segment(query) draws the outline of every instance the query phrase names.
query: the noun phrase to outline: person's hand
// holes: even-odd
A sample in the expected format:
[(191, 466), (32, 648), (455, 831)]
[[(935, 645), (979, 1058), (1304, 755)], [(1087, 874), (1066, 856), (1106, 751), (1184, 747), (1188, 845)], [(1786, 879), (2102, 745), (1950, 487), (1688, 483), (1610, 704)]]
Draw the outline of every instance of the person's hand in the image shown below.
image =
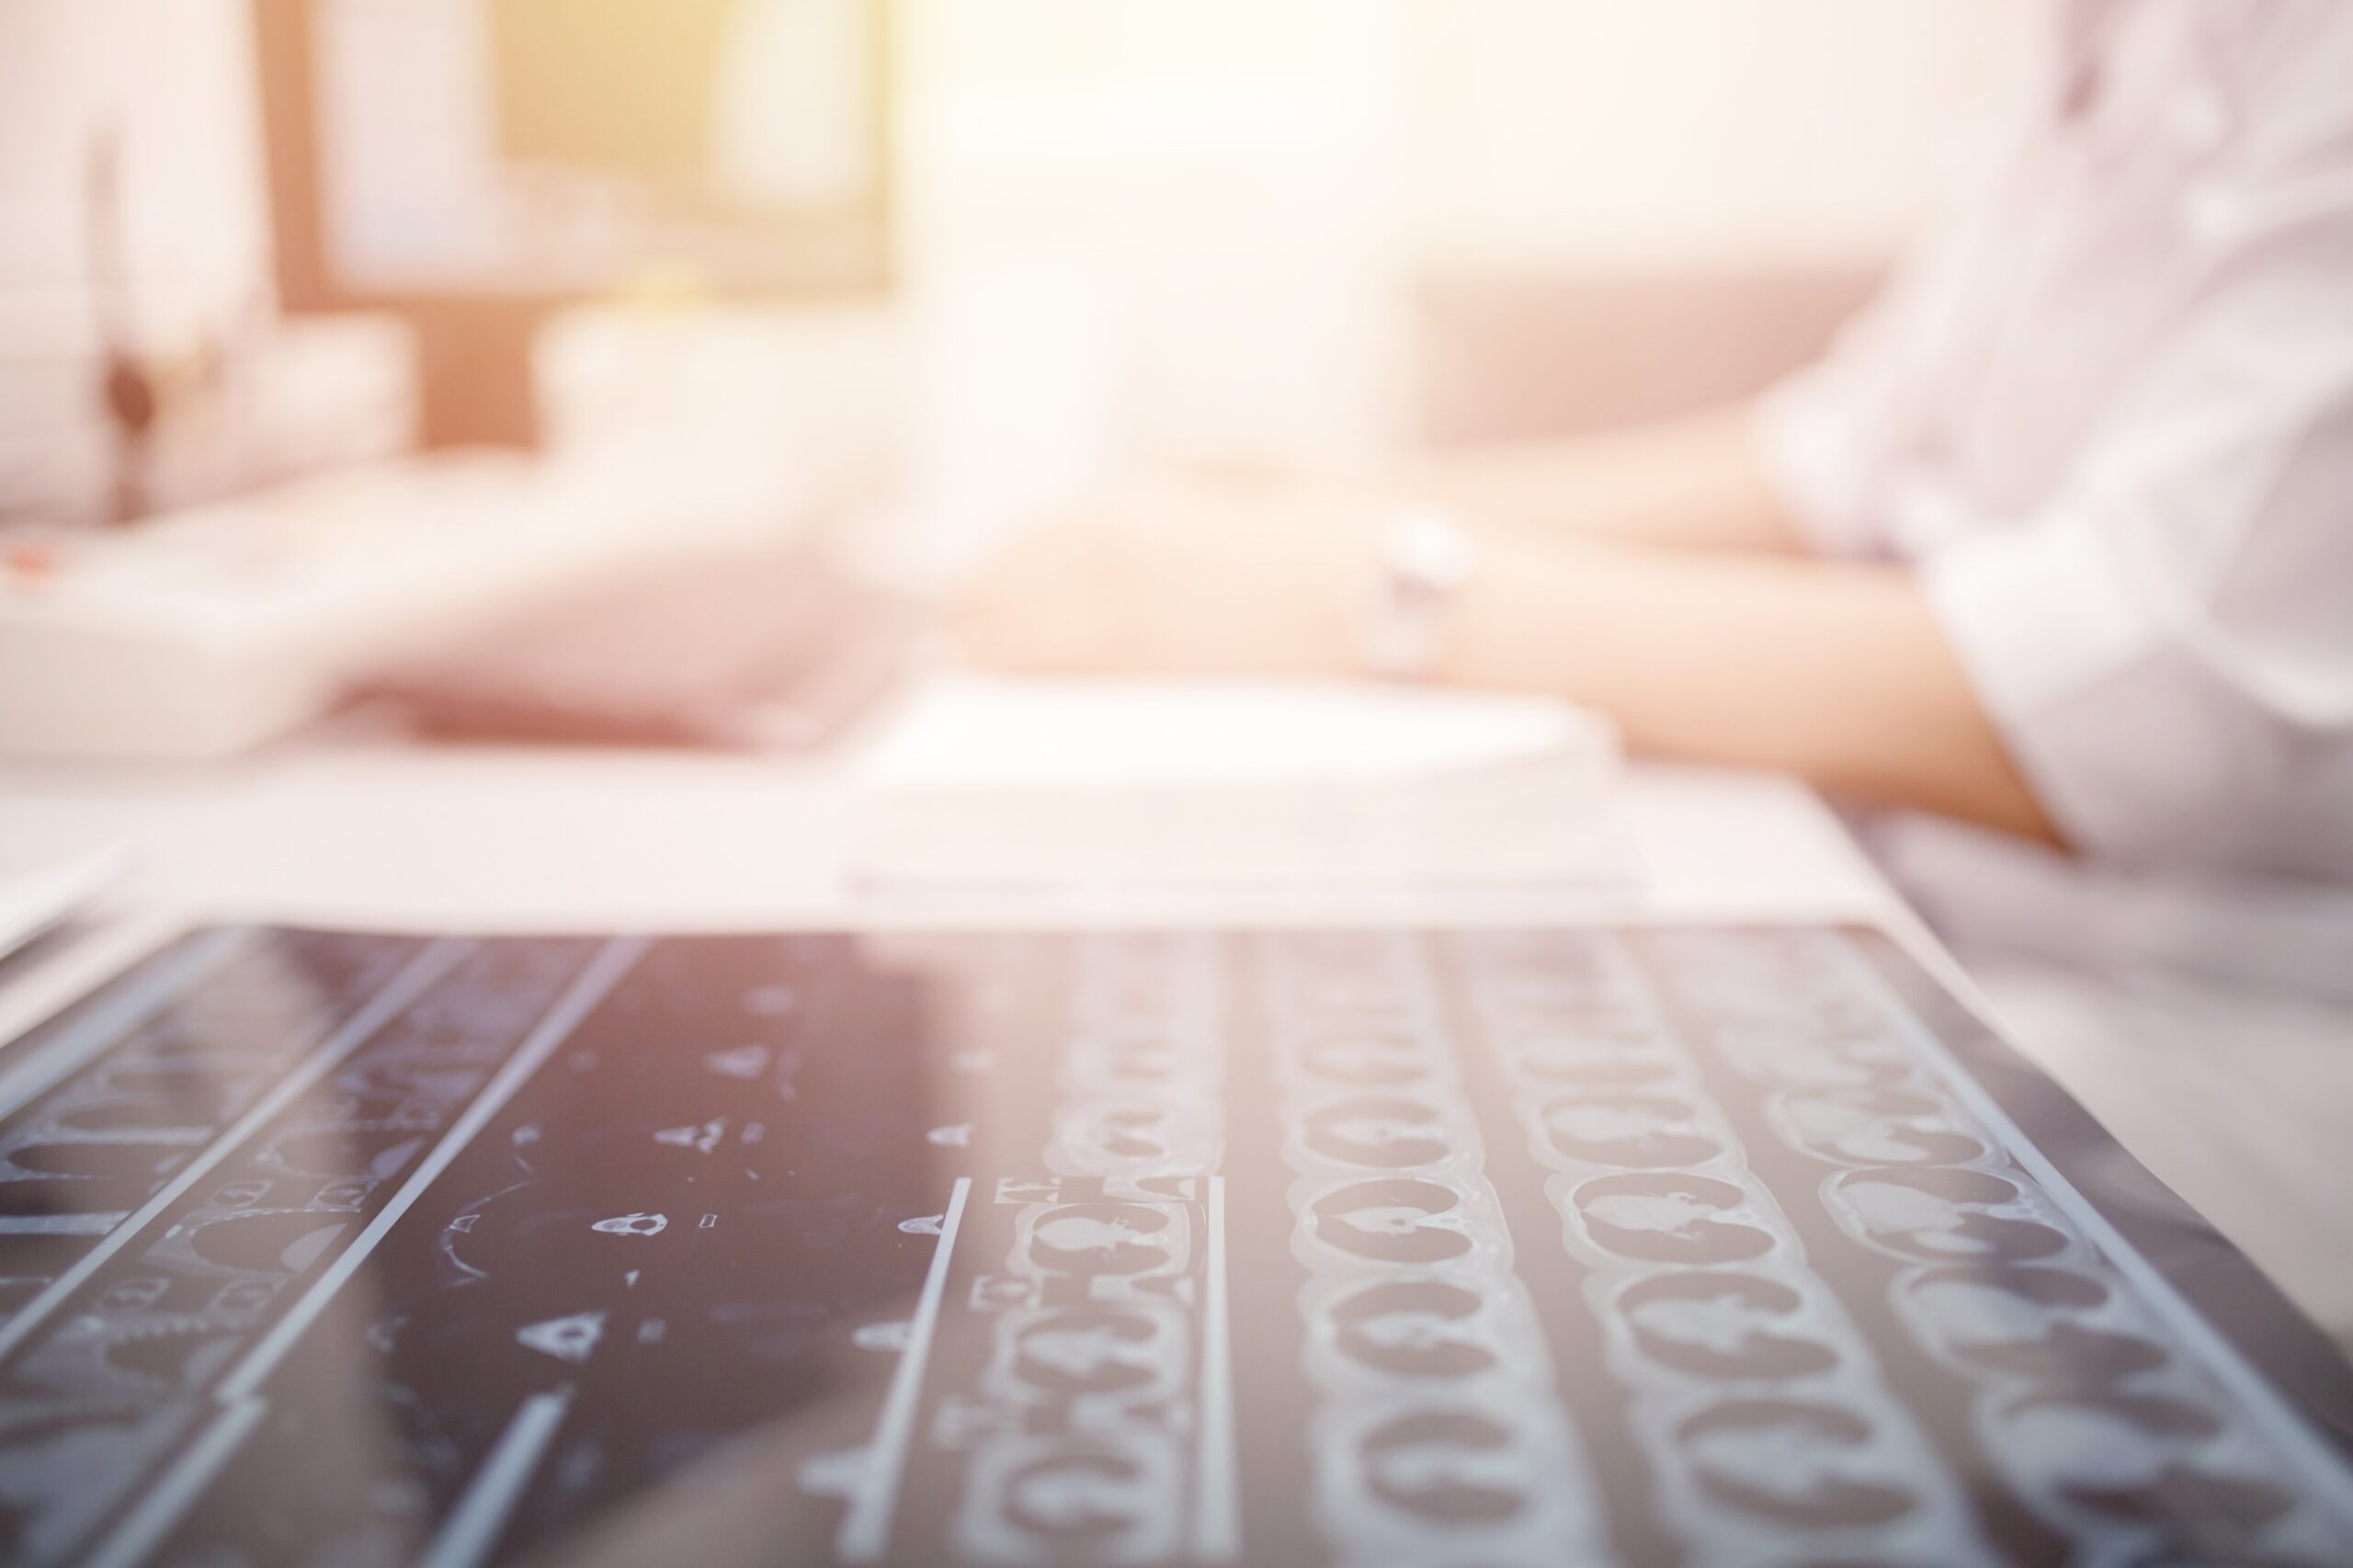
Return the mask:
[(983, 665), (1039, 673), (1124, 672), (1191, 675), (1345, 673), (1357, 664), (1359, 609), (1374, 559), (1373, 536), (1361, 506), (1221, 488), (1139, 495), (1048, 519), (1024, 532), (974, 574), (952, 606), (951, 629), (966, 656)]

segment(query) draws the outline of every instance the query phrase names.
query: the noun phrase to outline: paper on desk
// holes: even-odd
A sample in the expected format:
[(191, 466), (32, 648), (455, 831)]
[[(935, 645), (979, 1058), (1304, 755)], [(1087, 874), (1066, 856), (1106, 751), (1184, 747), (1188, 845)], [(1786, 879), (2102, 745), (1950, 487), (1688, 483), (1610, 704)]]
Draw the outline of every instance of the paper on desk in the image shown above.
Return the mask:
[(1333, 682), (1025, 679), (951, 676), (926, 691), (866, 759), (871, 807), (857, 864), (864, 878), (879, 883), (1102, 884), (1334, 886), (1592, 882), (1623, 876), (1608, 817), (1617, 748), (1605, 721), (1552, 700)]

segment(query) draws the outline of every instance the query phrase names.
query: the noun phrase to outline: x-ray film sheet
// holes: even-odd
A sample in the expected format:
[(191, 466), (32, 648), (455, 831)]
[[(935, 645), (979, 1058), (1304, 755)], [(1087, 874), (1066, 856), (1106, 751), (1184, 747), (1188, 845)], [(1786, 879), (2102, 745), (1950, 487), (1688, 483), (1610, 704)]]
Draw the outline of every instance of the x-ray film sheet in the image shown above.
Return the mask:
[(1730, 929), (833, 934), (646, 938), (444, 938), (244, 928), (194, 933), (0, 1054), (0, 1537), (11, 1563), (203, 1564), (774, 1562), (1040, 1564), (2330, 1564), (2353, 1562), (2352, 1373), (2252, 1268), (1880, 935), (1799, 927)]

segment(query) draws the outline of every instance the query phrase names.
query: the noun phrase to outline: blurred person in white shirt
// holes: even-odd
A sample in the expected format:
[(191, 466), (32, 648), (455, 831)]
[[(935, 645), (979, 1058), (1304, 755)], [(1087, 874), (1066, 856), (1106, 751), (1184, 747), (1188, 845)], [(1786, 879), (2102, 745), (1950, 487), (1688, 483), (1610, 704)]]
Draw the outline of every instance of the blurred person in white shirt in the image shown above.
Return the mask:
[[(981, 572), (959, 608), (963, 642), (982, 660), (1013, 667), (1213, 673), (1362, 671), (1369, 588), (1389, 571), (1381, 520), (1419, 507), (1460, 531), (1469, 568), (1445, 587), (1423, 675), (1438, 681), (1550, 692), (1609, 711), (1638, 754), (1791, 770), (1844, 797), (1904, 809), (1874, 829), (1893, 869), (1963, 944), (2067, 952), (2078, 972), (2138, 964), (2258, 987), (2279, 1039), (2343, 1035), (2353, 999), (2353, 7), (2323, 0), (2061, 0), (2041, 81), (1995, 140), (1980, 172), (1823, 361), (1746, 408), (1592, 438), (1444, 458), (1367, 492), (1143, 499), (1031, 532)], [(2176, 1055), (2227, 1060), (2232, 1045), (2196, 1005), (2112, 996), (2144, 1054), (2203, 1017)], [(2019, 1001), (2081, 1023), (2082, 1006)]]
[(2226, 868), (2353, 881), (2353, 8), (2328, 4), (2079, 0), (2063, 6), (2048, 78), (1970, 189), (1824, 360), (1748, 408), (1594, 438), (1443, 458), (1376, 494), (1158, 497), (1032, 532), (982, 572), (961, 608), (965, 642), (986, 661), (1026, 667), (1334, 672), (1361, 667), (1366, 585), (1379, 574), (1380, 519), (1412, 506), (1439, 511), (1473, 539), (1473, 566), (1445, 608), (1432, 678), (1554, 692), (1611, 711), (1638, 752), (1794, 770), (1839, 793), (1984, 824), (2113, 866)]

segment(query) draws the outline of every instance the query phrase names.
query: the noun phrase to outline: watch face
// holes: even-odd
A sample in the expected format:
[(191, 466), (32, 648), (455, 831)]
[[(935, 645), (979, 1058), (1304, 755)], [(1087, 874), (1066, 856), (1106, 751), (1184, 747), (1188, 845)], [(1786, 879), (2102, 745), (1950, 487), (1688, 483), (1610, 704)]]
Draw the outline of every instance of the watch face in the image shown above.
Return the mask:
[(2352, 1370), (2251, 1268), (1879, 935), (1834, 928), (793, 934), (666, 938), (442, 938), (242, 928), (195, 933), (13, 1046), (0, 1101), (0, 1506), (10, 1562), (725, 1564), (2338, 1563), (2353, 1560)]

